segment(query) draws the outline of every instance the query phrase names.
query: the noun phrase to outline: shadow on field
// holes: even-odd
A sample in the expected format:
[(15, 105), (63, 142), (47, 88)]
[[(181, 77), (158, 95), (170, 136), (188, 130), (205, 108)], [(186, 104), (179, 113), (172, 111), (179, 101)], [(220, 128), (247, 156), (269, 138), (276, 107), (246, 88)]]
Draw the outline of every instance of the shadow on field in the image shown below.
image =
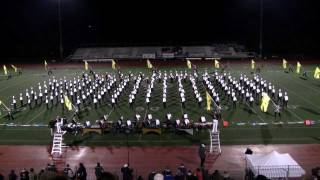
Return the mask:
[(298, 107), (301, 109), (316, 115), (320, 115), (320, 113), (312, 109), (305, 107)]
[(312, 138), (320, 142), (320, 137), (316, 137), (312, 136)]
[(92, 139), (92, 134), (90, 134), (83, 137), (82, 135), (80, 138), (78, 138), (74, 139), (70, 144), (66, 144), (69, 146), (78, 146), (82, 144), (90, 139)]
[(308, 78), (306, 77), (298, 77), (303, 80), (308, 80)]
[(272, 142), (272, 138), (273, 138), (271, 133), (270, 132), (269, 127), (267, 125), (263, 125), (259, 128), (261, 128), (261, 132), (262, 140), (264, 144), (270, 144)]

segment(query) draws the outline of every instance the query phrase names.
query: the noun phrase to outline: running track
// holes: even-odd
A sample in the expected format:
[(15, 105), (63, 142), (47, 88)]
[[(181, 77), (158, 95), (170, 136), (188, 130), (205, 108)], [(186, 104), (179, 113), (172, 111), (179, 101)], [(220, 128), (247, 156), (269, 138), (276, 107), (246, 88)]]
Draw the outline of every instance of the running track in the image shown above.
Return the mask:
[[(246, 148), (250, 147), (254, 153), (266, 153), (275, 150), (281, 153), (289, 153), (306, 171), (309, 180), (311, 173), (311, 169), (320, 165), (320, 144), (308, 144), (304, 145), (246, 145), (222, 146), (222, 155), (218, 157), (209, 154), (206, 161), (206, 166), (211, 172), (216, 169), (228, 171), (234, 179), (243, 179), (245, 166), (245, 162), (244, 153)], [(198, 154), (198, 147), (194, 146), (182, 146), (177, 147), (173, 146), (159, 147), (142, 147), (129, 147), (129, 158), (131, 167), (133, 167), (135, 175), (141, 175), (145, 176), (154, 169), (161, 170), (168, 166), (175, 173), (179, 164), (183, 162), (188, 169), (195, 170), (199, 164)], [(64, 158), (57, 165), (59, 169), (63, 168), (64, 164), (69, 163), (73, 169), (80, 162), (84, 163), (90, 177), (87, 179), (94, 179), (94, 168), (96, 162), (100, 162), (106, 170), (115, 173), (120, 174), (120, 167), (127, 162), (128, 152), (126, 147), (68, 147), (64, 154)], [(50, 146), (0, 146), (0, 172), (6, 176), (12, 168), (18, 172), (24, 167), (28, 169), (32, 167), (37, 171), (45, 167), (47, 163), (53, 163), (50, 155)]]

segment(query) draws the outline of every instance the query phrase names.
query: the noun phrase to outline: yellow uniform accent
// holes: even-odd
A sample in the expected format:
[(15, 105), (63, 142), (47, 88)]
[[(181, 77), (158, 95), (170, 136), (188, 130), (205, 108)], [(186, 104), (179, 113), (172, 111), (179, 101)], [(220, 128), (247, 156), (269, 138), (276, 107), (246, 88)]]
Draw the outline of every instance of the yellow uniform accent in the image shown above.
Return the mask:
[(45, 71), (46, 70), (47, 72), (47, 67), (48, 65), (46, 60), (44, 60)]
[(320, 79), (320, 68), (318, 67), (316, 67), (314, 74), (314, 78), (316, 79)]
[(260, 108), (262, 112), (267, 112), (268, 107), (270, 99), (270, 98), (267, 93), (262, 92), (264, 93), (262, 93), (262, 98)]
[(116, 69), (116, 63), (112, 58), (112, 69)]
[(88, 65), (87, 61), (84, 61), (85, 64), (84, 65), (85, 70), (88, 71), (89, 67), (88, 69)]
[(5, 75), (9, 74), (8, 73), (7, 69), (5, 65), (3, 65), (3, 70)]
[(215, 68), (219, 69), (220, 63), (218, 60), (215, 60)]
[(207, 105), (206, 110), (209, 111), (211, 110), (211, 106), (212, 98), (208, 92), (206, 90), (206, 97)]
[(65, 105), (70, 112), (72, 109), (72, 104), (68, 97), (69, 96), (64, 95), (64, 99)]
[(283, 60), (283, 64), (282, 62), (283, 69), (286, 69), (287, 67), (287, 62), (284, 58)]
[(187, 65), (188, 69), (191, 69), (192, 68), (192, 64), (188, 59), (187, 61)]
[(251, 69), (255, 69), (255, 61), (253, 60), (251, 60)]
[(299, 61), (297, 62), (296, 73), (298, 73), (299, 74), (301, 69), (301, 65), (302, 66)]
[(17, 72), (17, 67), (11, 64), (11, 67), (15, 70), (13, 71)]
[(153, 67), (153, 66), (149, 60), (147, 60), (147, 68), (152, 69)]

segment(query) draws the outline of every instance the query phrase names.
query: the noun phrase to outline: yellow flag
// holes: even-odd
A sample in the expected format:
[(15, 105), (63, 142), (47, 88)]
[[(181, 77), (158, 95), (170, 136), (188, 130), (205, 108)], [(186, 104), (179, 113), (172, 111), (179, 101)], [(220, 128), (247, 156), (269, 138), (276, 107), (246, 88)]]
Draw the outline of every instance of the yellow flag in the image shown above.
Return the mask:
[(65, 105), (70, 112), (72, 109), (72, 104), (68, 97), (69, 96), (64, 95), (64, 101)]
[(263, 92), (262, 94), (262, 98), (260, 108), (262, 112), (267, 112), (268, 107), (270, 99), (270, 98), (267, 93)]
[(208, 92), (206, 90), (206, 97), (207, 105), (206, 110), (209, 111), (211, 110), (211, 106), (212, 98)]
[(7, 69), (5, 65), (3, 65), (3, 70), (5, 75), (9, 74), (8, 73)]
[(255, 61), (253, 60), (251, 60), (251, 69), (255, 69)]
[(287, 67), (287, 62), (284, 58), (283, 60), (283, 64), (282, 62), (283, 69), (286, 69)]
[(299, 61), (297, 62), (296, 73), (298, 73), (299, 74), (301, 69), (301, 65)]
[(112, 69), (116, 69), (116, 61), (115, 63), (114, 59), (112, 59)]
[(147, 68), (152, 69), (153, 67), (153, 66), (149, 60), (147, 60)]
[(316, 67), (314, 74), (314, 78), (316, 79), (320, 79), (320, 68), (318, 67)]
[(17, 72), (17, 67), (11, 64), (11, 67), (15, 70), (13, 71)]
[(215, 68), (219, 69), (220, 64), (218, 60), (215, 60)]
[(187, 66), (190, 70), (192, 68), (192, 64), (188, 59), (187, 61)]
[(86, 72), (89, 68), (88, 67), (88, 65), (87, 61), (84, 61), (85, 64), (84, 65)]
[(46, 60), (44, 60), (45, 71), (46, 70), (47, 72), (47, 67), (48, 65)]

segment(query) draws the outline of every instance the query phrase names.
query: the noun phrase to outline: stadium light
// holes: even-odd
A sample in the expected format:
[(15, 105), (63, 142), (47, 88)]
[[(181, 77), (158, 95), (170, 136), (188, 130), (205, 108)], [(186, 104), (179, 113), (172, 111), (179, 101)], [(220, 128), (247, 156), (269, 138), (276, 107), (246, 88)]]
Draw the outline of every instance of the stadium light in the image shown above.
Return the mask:
[(60, 59), (63, 60), (63, 44), (62, 39), (63, 41), (62, 36), (62, 27), (61, 12), (61, 0), (56, 1), (58, 2), (58, 13), (59, 29), (59, 49)]
[(263, 48), (263, 0), (260, 0), (260, 26), (259, 30), (260, 28), (259, 35), (259, 55), (260, 59), (262, 58)]

